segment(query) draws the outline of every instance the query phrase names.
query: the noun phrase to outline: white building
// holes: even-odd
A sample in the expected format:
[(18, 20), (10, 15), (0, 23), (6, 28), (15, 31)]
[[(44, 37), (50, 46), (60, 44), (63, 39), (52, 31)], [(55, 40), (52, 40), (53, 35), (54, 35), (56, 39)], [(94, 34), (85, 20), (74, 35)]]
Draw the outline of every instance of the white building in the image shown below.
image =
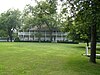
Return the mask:
[(66, 41), (67, 40), (66, 35), (67, 37), (67, 33), (66, 32), (62, 32), (56, 29), (53, 29), (51, 33), (48, 29), (34, 30), (36, 29), (31, 29), (27, 31), (25, 31), (23, 30), (18, 32), (18, 36), (21, 41), (39, 41), (39, 37), (41, 41), (51, 41), (51, 37), (52, 38), (52, 42), (62, 41)]

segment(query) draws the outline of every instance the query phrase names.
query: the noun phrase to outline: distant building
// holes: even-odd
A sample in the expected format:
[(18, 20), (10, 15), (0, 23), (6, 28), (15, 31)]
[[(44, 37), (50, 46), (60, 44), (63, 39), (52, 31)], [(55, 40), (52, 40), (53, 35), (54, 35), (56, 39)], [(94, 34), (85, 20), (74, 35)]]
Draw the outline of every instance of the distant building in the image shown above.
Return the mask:
[(39, 30), (37, 28), (31, 29), (33, 28), (29, 29), (28, 31), (23, 30), (19, 30), (18, 35), (18, 36), (21, 41), (40, 41), (38, 40), (43, 41), (51, 41), (52, 38), (52, 42), (62, 41), (66, 41), (67, 40), (66, 35), (67, 37), (67, 33), (66, 32), (62, 32), (56, 28), (54, 30), (53, 28), (51, 32), (49, 29), (43, 28)]

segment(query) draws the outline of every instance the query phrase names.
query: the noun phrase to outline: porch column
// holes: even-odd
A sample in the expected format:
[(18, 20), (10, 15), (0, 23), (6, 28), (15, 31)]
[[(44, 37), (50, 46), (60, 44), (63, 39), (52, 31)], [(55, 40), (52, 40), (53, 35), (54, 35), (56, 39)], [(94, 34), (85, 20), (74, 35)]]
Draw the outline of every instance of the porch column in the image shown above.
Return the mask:
[(56, 32), (56, 43), (57, 41), (57, 30)]
[(20, 35), (19, 32), (20, 33), (18, 29), (18, 33), (17, 34), (18, 34), (18, 38), (20, 38), (19, 35)]
[(30, 29), (29, 31), (29, 41), (30, 39)]
[(23, 42), (24, 40), (24, 33), (25, 33), (23, 28)]
[(34, 32), (34, 42), (35, 40), (35, 30)]
[(63, 38), (64, 33), (62, 31), (61, 35), (62, 41), (64, 41)]
[(45, 32), (45, 42), (46, 40), (46, 30)]

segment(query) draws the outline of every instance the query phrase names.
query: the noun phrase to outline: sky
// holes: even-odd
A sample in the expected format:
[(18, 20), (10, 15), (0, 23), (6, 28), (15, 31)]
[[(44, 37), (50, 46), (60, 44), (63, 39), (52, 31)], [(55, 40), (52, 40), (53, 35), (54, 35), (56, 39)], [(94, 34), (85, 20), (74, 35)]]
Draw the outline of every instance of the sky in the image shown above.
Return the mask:
[[(17, 9), (17, 8), (22, 11), (24, 8), (26, 4), (30, 4), (34, 6), (36, 5), (35, 0), (1, 0), (0, 3), (0, 13), (1, 13), (5, 11), (6, 11), (11, 8)], [(41, 0), (37, 0), (39, 1)]]
[[(21, 11), (23, 10), (26, 4), (31, 4), (33, 6), (37, 5), (36, 4), (35, 0), (1, 0), (0, 3), (0, 13), (2, 13), (6, 11), (11, 8), (18, 9)], [(58, 6), (58, 11), (57, 9), (58, 13), (60, 9), (60, 6)], [(40, 1), (46, 1), (44, 0), (37, 0)]]

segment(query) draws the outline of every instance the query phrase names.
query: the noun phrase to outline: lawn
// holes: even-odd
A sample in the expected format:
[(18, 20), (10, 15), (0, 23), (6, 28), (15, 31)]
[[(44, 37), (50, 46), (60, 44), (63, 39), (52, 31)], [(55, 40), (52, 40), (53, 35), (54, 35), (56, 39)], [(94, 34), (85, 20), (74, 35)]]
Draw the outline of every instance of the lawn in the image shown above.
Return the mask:
[(100, 59), (97, 59), (97, 64), (93, 64), (89, 62), (89, 57), (84, 56), (82, 55), (85, 51), (85, 44), (68, 44), (44, 43), (11, 43), (2, 42), (1, 44), (0, 42), (0, 75), (100, 75)]

